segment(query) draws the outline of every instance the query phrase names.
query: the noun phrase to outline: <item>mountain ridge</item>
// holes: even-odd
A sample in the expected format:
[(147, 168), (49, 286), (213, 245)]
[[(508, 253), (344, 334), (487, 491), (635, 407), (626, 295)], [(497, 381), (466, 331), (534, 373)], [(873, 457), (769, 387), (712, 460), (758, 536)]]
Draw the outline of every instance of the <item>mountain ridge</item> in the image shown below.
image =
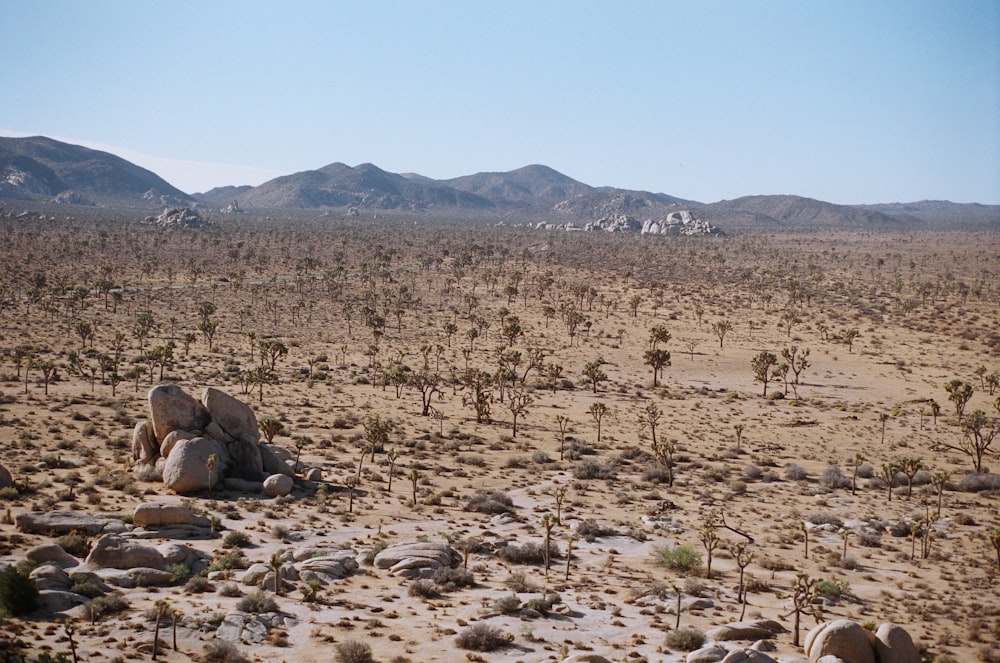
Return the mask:
[(486, 171), (439, 181), (416, 173), (392, 173), (368, 162), (352, 166), (336, 161), (319, 168), (279, 176), (257, 186), (223, 186), (189, 196), (153, 173), (112, 154), (38, 136), (27, 138), (0, 138), (0, 200), (31, 200), (129, 207), (202, 206), (223, 211), (314, 210), (337, 210), (353, 216), (363, 212), (412, 213), (509, 223), (539, 222), (572, 227), (622, 215), (641, 221), (657, 222), (682, 212), (724, 229), (859, 228), (913, 228), (936, 224), (1000, 227), (1000, 206), (932, 201), (862, 205), (841, 205), (795, 195), (757, 195), (705, 204), (667, 194), (584, 184), (544, 164), (531, 164), (509, 171)]

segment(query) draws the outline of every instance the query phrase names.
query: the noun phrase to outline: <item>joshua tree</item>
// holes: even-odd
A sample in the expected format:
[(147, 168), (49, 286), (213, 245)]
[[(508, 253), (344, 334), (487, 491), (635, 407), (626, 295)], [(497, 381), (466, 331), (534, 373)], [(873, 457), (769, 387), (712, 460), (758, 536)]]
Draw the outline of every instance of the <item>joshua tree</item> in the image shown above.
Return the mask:
[(929, 399), (928, 404), (935, 428), (936, 428), (937, 419), (940, 413), (940, 405), (933, 399)]
[(652, 444), (652, 449), (657, 461), (665, 467), (667, 471), (668, 486), (672, 487), (674, 482), (673, 461), (672, 457), (676, 450), (676, 444), (674, 440), (669, 440), (661, 435), (659, 439)]
[(937, 504), (936, 517), (941, 518), (941, 512), (943, 496), (943, 492), (950, 477), (950, 472), (943, 470), (937, 470), (931, 476), (931, 482), (936, 492), (937, 498)]
[(889, 463), (882, 463), (878, 475), (886, 485), (887, 489), (887, 501), (892, 502), (892, 491), (895, 475), (899, 470), (899, 465), (895, 462), (891, 462)]
[(545, 573), (547, 577), (550, 568), (551, 556), (551, 531), (558, 521), (557, 517), (550, 513), (545, 513), (541, 519), (541, 523), (545, 530), (545, 546), (544, 553)]
[(597, 425), (597, 441), (601, 442), (602, 420), (608, 410), (607, 405), (598, 401), (591, 404), (588, 410)]
[(714, 550), (720, 543), (720, 539), (715, 530), (714, 518), (710, 518), (704, 522), (699, 532), (699, 539), (705, 548), (707, 553), (706, 566), (706, 578), (711, 581), (712, 575), (712, 563)]
[(907, 478), (907, 499), (910, 499), (912, 495), (912, 483), (915, 476), (923, 467), (923, 463), (921, 459), (914, 457), (906, 457), (897, 462), (900, 470)]
[(566, 564), (565, 569), (565, 581), (569, 582), (571, 562), (573, 550), (573, 544), (575, 541), (575, 536), (571, 535), (567, 538)]
[(258, 420), (258, 427), (266, 439), (268, 444), (272, 444), (275, 436), (283, 429), (283, 425), (279, 419), (272, 417), (265, 417)]
[(492, 396), (491, 386), (493, 381), (491, 375), (487, 372), (476, 369), (468, 369), (463, 373), (461, 381), (466, 391), (462, 398), (463, 405), (473, 407), (476, 415), (476, 423), (490, 423), (490, 407)]
[(725, 336), (732, 330), (733, 326), (731, 322), (727, 320), (720, 320), (712, 323), (711, 328), (719, 339), (720, 345), (720, 349), (723, 348)]
[(961, 423), (964, 410), (966, 405), (973, 395), (973, 387), (968, 383), (959, 379), (953, 379), (946, 384), (944, 388), (949, 394), (948, 398), (955, 406), (955, 410), (959, 423)]
[(749, 544), (745, 542), (740, 542), (729, 546), (729, 550), (739, 569), (738, 599), (742, 605), (740, 620), (744, 618), (747, 603), (746, 588), (744, 580), (746, 568), (752, 560), (753, 556), (753, 552), (749, 549)]
[(549, 493), (554, 497), (556, 506), (556, 518), (557, 524), (561, 524), (561, 515), (563, 504), (567, 495), (568, 487), (566, 486), (560, 486), (553, 488)]
[(608, 378), (607, 374), (601, 369), (601, 361), (591, 361), (586, 364), (582, 372), (585, 377), (591, 382), (593, 393), (597, 394), (599, 383), (607, 380)]
[(282, 554), (282, 550), (273, 552), (269, 560), (269, 566), (274, 574), (273, 590), (276, 595), (281, 595), (281, 568), (283, 563)]
[(658, 386), (658, 378), (662, 373), (663, 368), (670, 365), (671, 354), (667, 350), (653, 348), (644, 352), (644, 363), (653, 368), (653, 387)]
[(660, 343), (666, 344), (671, 340), (671, 335), (664, 324), (659, 324), (652, 327), (649, 334), (650, 348), (648, 348), (655, 351)]
[(763, 383), (763, 391), (762, 396), (766, 398), (767, 394), (767, 386), (770, 380), (774, 377), (773, 368), (777, 363), (777, 358), (773, 353), (766, 351), (762, 351), (752, 358), (751, 363), (754, 380)]
[(864, 456), (860, 453), (856, 453), (853, 460), (852, 469), (853, 467), (851, 490), (852, 495), (856, 495), (857, 478), (859, 469), (862, 464), (865, 460)]
[(559, 448), (560, 456), (560, 460), (564, 460), (564, 458), (566, 433), (570, 419), (564, 415), (557, 415), (556, 420), (559, 430), (559, 440), (560, 444)]
[(213, 453), (208, 456), (206, 461), (206, 465), (208, 473), (208, 495), (210, 500), (214, 483), (214, 469), (217, 465), (219, 461), (219, 455)]
[(422, 409), (422, 416), (428, 416), (434, 396), (436, 395), (441, 399), (443, 395), (440, 389), (442, 379), (440, 375), (425, 370), (408, 374), (407, 383), (421, 393)]
[(809, 541), (808, 529), (806, 525), (805, 521), (800, 521), (799, 525), (801, 531), (803, 535), (804, 549), (804, 559), (808, 559)]
[(354, 490), (361, 482), (360, 476), (352, 475), (344, 478), (344, 484), (348, 487), (349, 497), (349, 513), (353, 513)]
[(163, 617), (169, 609), (169, 603), (163, 599), (155, 601), (155, 615), (154, 640), (152, 650), (152, 660), (157, 660), (158, 652), (160, 623)]
[(377, 452), (384, 452), (385, 445), (388, 441), (389, 434), (393, 428), (393, 424), (388, 420), (381, 419), (380, 415), (377, 414), (372, 416), (368, 416), (363, 424), (364, 432), (364, 438), (370, 450), (373, 463)]
[(651, 444), (655, 445), (657, 439), (656, 432), (658, 423), (662, 416), (662, 411), (653, 403), (649, 403), (638, 416), (638, 421), (641, 426), (649, 426), (650, 432)]
[(782, 349), (782, 357), (787, 363), (794, 376), (793, 381), (793, 390), (797, 400), (798, 396), (797, 388), (800, 383), (800, 375), (810, 364), (808, 360), (810, 352), (809, 348), (804, 348), (800, 351), (797, 346), (793, 345), (791, 347)]
[(839, 336), (840, 340), (847, 344), (849, 349), (849, 353), (853, 353), (853, 343), (860, 335), (859, 329), (854, 328), (850, 328), (843, 331)]
[(412, 468), (409, 473), (408, 476), (411, 482), (412, 488), (412, 502), (415, 506), (417, 502), (417, 491), (419, 482), (423, 475), (417, 468)]
[(998, 432), (998, 421), (987, 416), (983, 410), (977, 408), (961, 422), (962, 437), (960, 443), (952, 443), (942, 442), (941, 445), (948, 449), (959, 451), (968, 456), (972, 460), (976, 473), (981, 473), (983, 469), (983, 458), (991, 453), (990, 448)]
[(987, 537), (990, 543), (996, 552), (998, 572), (1000, 572), (1000, 527), (996, 527), (987, 533)]
[(800, 646), (800, 617), (802, 613), (808, 613), (812, 614), (813, 608), (813, 600), (816, 594), (816, 589), (819, 579), (810, 579), (808, 575), (804, 572), (798, 572), (793, 587), (793, 608), (791, 614), (794, 614), (793, 631), (793, 644), (796, 648)]
[(887, 422), (890, 418), (891, 415), (889, 413), (881, 412), (878, 416), (881, 426), (881, 436), (880, 443), (884, 445), (885, 431)]
[(735, 424), (733, 427), (736, 435), (737, 447), (738, 449), (741, 448), (741, 445), (744, 428), (744, 424)]
[(388, 450), (386, 454), (386, 458), (389, 464), (387, 492), (391, 492), (391, 487), (395, 465), (400, 455), (398, 450), (393, 448)]
[(508, 408), (512, 414), (512, 437), (516, 438), (518, 417), (527, 413), (529, 407), (533, 402), (533, 398), (527, 393), (522, 390), (511, 390), (508, 401)]

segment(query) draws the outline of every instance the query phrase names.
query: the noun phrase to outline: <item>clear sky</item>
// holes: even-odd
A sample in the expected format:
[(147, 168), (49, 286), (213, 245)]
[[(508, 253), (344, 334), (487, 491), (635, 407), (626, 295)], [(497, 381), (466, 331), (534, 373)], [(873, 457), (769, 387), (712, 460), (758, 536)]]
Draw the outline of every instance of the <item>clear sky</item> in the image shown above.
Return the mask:
[(543, 163), (587, 184), (649, 190), (707, 202), (756, 194), (796, 194), (839, 203), (901, 202), (930, 199), (1000, 204), (1000, 3), (996, 0), (607, 0), (254, 1), (250, 0), (0, 0), (0, 135), (44, 135), (113, 152), (156, 172), (188, 193), (228, 184), (258, 184), (274, 176), (321, 167), (337, 161), (443, 178)]

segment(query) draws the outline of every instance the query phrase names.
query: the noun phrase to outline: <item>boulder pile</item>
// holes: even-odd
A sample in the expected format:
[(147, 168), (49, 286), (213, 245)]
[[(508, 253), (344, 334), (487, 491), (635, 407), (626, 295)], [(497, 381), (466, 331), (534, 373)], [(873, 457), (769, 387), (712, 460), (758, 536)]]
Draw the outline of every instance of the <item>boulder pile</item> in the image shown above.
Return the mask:
[(910, 636), (902, 627), (883, 622), (874, 632), (865, 629), (853, 621), (840, 619), (820, 624), (809, 632), (805, 639), (804, 650), (811, 663), (920, 663), (921, 657)]
[(295, 473), (295, 461), (287, 450), (260, 442), (256, 416), (247, 405), (220, 390), (210, 387), (203, 390), (201, 401), (196, 400), (176, 385), (164, 384), (151, 389), (148, 396), (150, 419), (138, 422), (133, 430), (132, 445), (133, 469), (137, 477), (144, 479), (162, 479), (165, 487), (179, 494), (186, 494), (212, 490), (226, 479), (226, 485), (259, 492), (266, 490), (268, 495), (274, 497), (288, 494), (292, 490)]

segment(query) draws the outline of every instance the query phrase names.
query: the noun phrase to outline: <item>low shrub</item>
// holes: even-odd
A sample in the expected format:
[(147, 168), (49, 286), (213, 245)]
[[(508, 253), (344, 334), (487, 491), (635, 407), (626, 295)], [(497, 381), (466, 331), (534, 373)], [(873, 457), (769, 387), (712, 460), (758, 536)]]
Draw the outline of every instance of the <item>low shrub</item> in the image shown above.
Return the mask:
[(203, 663), (251, 663), (249, 658), (242, 654), (234, 644), (225, 640), (212, 640), (206, 646), (202, 658)]
[(513, 511), (513, 501), (507, 494), (501, 491), (495, 491), (491, 493), (477, 493), (466, 500), (463, 510), (474, 512), (490, 514), (497, 514), (511, 512)]
[(957, 490), (964, 492), (976, 492), (1000, 490), (1000, 475), (991, 473), (985, 473), (979, 474), (970, 472), (962, 476), (957, 483)]
[(0, 617), (8, 617), (21, 615), (29, 612), (37, 606), (39, 593), (33, 580), (25, 573), (11, 565), (0, 570)]
[(219, 571), (239, 569), (244, 569), (249, 567), (250, 563), (239, 549), (233, 549), (225, 552), (215, 559), (208, 568), (209, 571)]
[(504, 632), (492, 625), (480, 622), (469, 626), (456, 637), (456, 645), (462, 649), (480, 652), (489, 652), (508, 646), (513, 640), (513, 635)]
[(594, 520), (588, 519), (578, 523), (576, 527), (576, 531), (579, 536), (588, 542), (592, 542), (597, 538), (616, 535), (617, 531), (613, 528), (609, 526), (601, 524)]
[(501, 614), (506, 615), (515, 614), (520, 610), (521, 602), (519, 598), (513, 594), (501, 597), (495, 600), (492, 608)]
[(804, 480), (808, 478), (808, 475), (806, 471), (802, 466), (795, 463), (788, 463), (785, 467), (785, 478), (792, 480)]
[(354, 640), (347, 640), (336, 645), (336, 661), (339, 663), (373, 663), (374, 661), (371, 648), (368, 644)]
[[(545, 560), (545, 549), (543, 543), (528, 542), (520, 546), (514, 545), (508, 545), (497, 551), (497, 556), (501, 559), (509, 563), (516, 564), (542, 564)], [(556, 544), (550, 542), (549, 553), (551, 561), (559, 557), (559, 550)]]
[(691, 627), (681, 627), (668, 633), (664, 642), (669, 648), (688, 652), (696, 650), (702, 647), (705, 641), (705, 635), (700, 631)]
[(443, 591), (453, 591), (456, 589), (464, 587), (471, 587), (475, 585), (475, 580), (474, 576), (471, 572), (464, 568), (441, 567), (435, 571), (433, 578), (433, 582), (439, 586)]
[(441, 588), (433, 581), (428, 579), (419, 579), (411, 583), (408, 589), (409, 596), (427, 600), (440, 598), (442, 594)]
[(130, 605), (124, 595), (118, 591), (114, 591), (92, 600), (92, 614), (98, 619), (104, 616), (121, 613), (128, 609)]
[(651, 554), (652, 554), (656, 563), (676, 571), (691, 572), (700, 570), (702, 563), (702, 556), (700, 552), (689, 546), (678, 545), (671, 548), (668, 546), (655, 548)]
[(586, 459), (578, 461), (574, 467), (574, 478), (581, 480), (590, 480), (594, 479), (605, 480), (613, 480), (615, 477), (615, 469), (608, 465), (604, 465), (592, 459)]
[(54, 542), (58, 545), (67, 553), (76, 557), (82, 558), (87, 556), (90, 547), (87, 539), (79, 534), (67, 534), (57, 538)]
[(841, 519), (830, 514), (821, 513), (819, 514), (813, 514), (807, 517), (806, 521), (814, 525), (832, 525), (838, 528), (843, 528), (843, 523)]
[(262, 591), (258, 591), (253, 594), (242, 598), (236, 604), (237, 609), (244, 612), (258, 614), (278, 611), (278, 606), (274, 599), (268, 594)]
[(242, 531), (232, 530), (234, 531), (228, 531), (223, 540), (223, 546), (226, 548), (243, 548), (248, 547), (251, 543), (249, 535)]
[(838, 600), (848, 593), (849, 589), (849, 584), (846, 580), (828, 579), (824, 579), (817, 583), (815, 587), (815, 591), (818, 596), (834, 601)]
[(184, 590), (189, 593), (203, 593), (213, 591), (214, 587), (206, 577), (198, 575), (194, 575), (185, 584)]

